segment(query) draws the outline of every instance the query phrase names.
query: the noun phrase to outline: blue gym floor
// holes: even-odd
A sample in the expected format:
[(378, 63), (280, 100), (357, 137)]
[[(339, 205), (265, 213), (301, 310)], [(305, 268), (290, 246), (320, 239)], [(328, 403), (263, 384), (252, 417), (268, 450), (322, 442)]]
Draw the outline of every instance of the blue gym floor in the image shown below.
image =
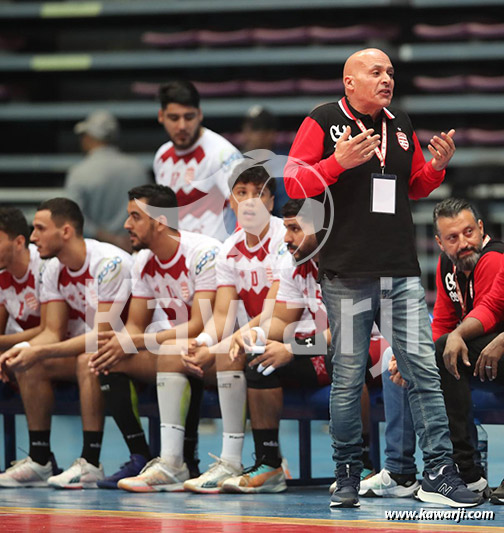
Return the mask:
[[(320, 530), (347, 531), (504, 531), (504, 506), (495, 506), (487, 503), (475, 509), (479, 511), (494, 511), (494, 520), (462, 520), (458, 523), (452, 520), (388, 521), (384, 513), (391, 510), (420, 512), (421, 508), (432, 510), (437, 508), (411, 499), (361, 499), (360, 509), (329, 510), (328, 486), (311, 488), (290, 488), (287, 493), (271, 495), (199, 495), (187, 493), (167, 494), (132, 494), (121, 491), (88, 490), (84, 491), (58, 491), (51, 489), (3, 489), (0, 493), (0, 530), (9, 532), (42, 531), (56, 532), (114, 530), (127, 531), (191, 531), (259, 532), (316, 531)], [(80, 453), (82, 443), (80, 421), (77, 417), (55, 417), (53, 421), (52, 445), (60, 467), (67, 468)], [(314, 422), (312, 429), (313, 472), (315, 476), (329, 477), (332, 472), (331, 449), (326, 423)], [(106, 473), (112, 473), (128, 455), (127, 449), (112, 419), (107, 419), (102, 458)], [(504, 475), (504, 451), (500, 440), (504, 435), (502, 426), (485, 426), (489, 436), (489, 477), (491, 486), (497, 486)], [(221, 426), (219, 420), (202, 424), (200, 442), (201, 465), (203, 470), (213, 461), (206, 453), (219, 454)], [(295, 421), (283, 421), (281, 432), (282, 449), (294, 478), (298, 473), (298, 447)], [(17, 422), (18, 459), (24, 457), (28, 447), (25, 417), (19, 416)], [(253, 463), (253, 447), (251, 435), (247, 434), (243, 458), (246, 467)], [(3, 450), (0, 444), (1, 469), (6, 468), (3, 464)], [(4, 442), (0, 429), (0, 443)]]

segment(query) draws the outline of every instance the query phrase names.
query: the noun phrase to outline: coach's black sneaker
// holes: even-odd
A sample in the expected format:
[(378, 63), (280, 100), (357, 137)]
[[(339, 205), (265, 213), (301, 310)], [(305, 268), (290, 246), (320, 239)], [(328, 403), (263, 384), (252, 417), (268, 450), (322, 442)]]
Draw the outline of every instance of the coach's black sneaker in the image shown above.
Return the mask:
[(455, 465), (444, 465), (434, 474), (424, 473), (422, 484), (417, 494), (417, 498), (423, 502), (427, 502), (447, 505), (453, 507), (471, 507), (483, 503), (484, 499), (480, 494), (469, 490), (456, 469)]
[(360, 483), (360, 468), (346, 464), (348, 465), (341, 465), (337, 468), (336, 477), (336, 488), (331, 496), (330, 509), (359, 507), (360, 505), (358, 494)]
[(493, 504), (498, 505), (504, 505), (504, 479), (499, 486), (491, 492), (490, 498), (490, 502)]

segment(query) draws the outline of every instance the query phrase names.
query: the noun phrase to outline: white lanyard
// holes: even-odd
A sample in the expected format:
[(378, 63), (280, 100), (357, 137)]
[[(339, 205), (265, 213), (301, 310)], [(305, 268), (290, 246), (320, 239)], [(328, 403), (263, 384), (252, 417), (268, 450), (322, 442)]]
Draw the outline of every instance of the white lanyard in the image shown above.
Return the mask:
[[(380, 162), (381, 169), (383, 175), (385, 167), (385, 162), (387, 150), (387, 134), (386, 119), (384, 114), (382, 120), (381, 150), (375, 147), (374, 151)], [(353, 120), (354, 120), (361, 131), (364, 132), (368, 129), (359, 118), (355, 117), (351, 111), (343, 98), (342, 98), (339, 103), (344, 109), (347, 115)]]

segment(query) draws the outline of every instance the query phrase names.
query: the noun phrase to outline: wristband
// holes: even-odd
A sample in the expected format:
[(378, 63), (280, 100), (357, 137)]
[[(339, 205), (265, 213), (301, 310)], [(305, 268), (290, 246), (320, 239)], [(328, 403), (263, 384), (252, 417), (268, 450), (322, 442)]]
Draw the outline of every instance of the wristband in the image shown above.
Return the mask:
[(14, 345), (13, 348), (26, 348), (31, 346), (29, 342), (26, 341), (22, 341)]
[(261, 327), (257, 326), (258, 327), (252, 327), (251, 330), (256, 332), (257, 336), (256, 337), (255, 345), (258, 346), (265, 346), (266, 342), (266, 335), (264, 331)]
[(200, 346), (204, 344), (208, 347), (210, 347), (214, 345), (214, 343), (212, 337), (208, 333), (204, 332), (202, 332), (195, 338), (195, 342), (196, 342), (198, 346)]

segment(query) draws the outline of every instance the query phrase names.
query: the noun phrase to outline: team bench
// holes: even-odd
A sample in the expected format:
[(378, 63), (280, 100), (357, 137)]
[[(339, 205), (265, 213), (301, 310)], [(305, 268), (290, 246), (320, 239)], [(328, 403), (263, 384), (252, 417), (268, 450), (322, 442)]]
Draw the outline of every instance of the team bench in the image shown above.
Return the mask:
[[(288, 485), (317, 485), (331, 483), (334, 479), (332, 472), (328, 471), (329, 477), (312, 477), (311, 420), (329, 420), (329, 394), (330, 386), (317, 389), (307, 389), (285, 390), (282, 419), (298, 420), (299, 455), (299, 478), (288, 480)], [(24, 413), (21, 397), (11, 387), (0, 383), (0, 412), (3, 416), (4, 432), (4, 453), (6, 466), (16, 459), (16, 439), (15, 416)], [(478, 387), (473, 390), (474, 416), (483, 424), (504, 424), (504, 388), (487, 383), (485, 389)], [(149, 386), (139, 393), (139, 415), (148, 418), (149, 443), (154, 454), (159, 452), (160, 442), (159, 415), (155, 387)], [(380, 467), (380, 454), (379, 423), (385, 420), (381, 388), (372, 388), (370, 392), (371, 406), (370, 414), (371, 426), (371, 459), (377, 471)], [(56, 387), (54, 415), (80, 415), (77, 385), (62, 382)], [(205, 390), (201, 414), (202, 418), (220, 418), (220, 409), (216, 390)], [(328, 456), (328, 463), (332, 466), (332, 462)]]
[[(311, 420), (329, 420), (329, 386), (320, 389), (308, 390), (285, 390), (284, 407), (282, 419), (298, 420), (300, 476), (287, 482), (291, 485), (305, 485), (324, 484), (333, 482), (332, 468), (327, 472), (330, 477), (316, 478), (312, 477)], [(16, 438), (15, 415), (23, 414), (24, 410), (20, 396), (11, 386), (0, 383), (0, 414), (3, 415), (5, 465), (7, 466), (16, 459)], [(148, 418), (148, 429), (150, 446), (153, 453), (158, 454), (160, 446), (159, 414), (158, 410), (155, 387), (149, 386), (139, 392), (139, 415)], [(80, 416), (80, 410), (77, 385), (70, 383), (61, 383), (56, 386), (55, 393), (55, 401), (53, 413), (57, 415), (69, 415)], [(217, 390), (205, 390), (201, 414), (201, 418), (221, 418)], [(328, 463), (331, 464), (331, 460), (328, 456)]]

